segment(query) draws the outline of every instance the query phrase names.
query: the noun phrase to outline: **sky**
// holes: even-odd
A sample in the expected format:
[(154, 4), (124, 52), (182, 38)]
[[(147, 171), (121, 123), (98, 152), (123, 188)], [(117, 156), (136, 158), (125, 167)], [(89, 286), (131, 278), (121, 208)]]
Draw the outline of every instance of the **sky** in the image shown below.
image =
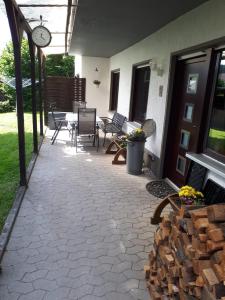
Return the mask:
[(11, 36), (9, 27), (7, 18), (5, 14), (5, 8), (3, 0), (0, 0), (0, 54), (1, 54), (3, 49), (4, 49), (7, 42), (11, 40)]

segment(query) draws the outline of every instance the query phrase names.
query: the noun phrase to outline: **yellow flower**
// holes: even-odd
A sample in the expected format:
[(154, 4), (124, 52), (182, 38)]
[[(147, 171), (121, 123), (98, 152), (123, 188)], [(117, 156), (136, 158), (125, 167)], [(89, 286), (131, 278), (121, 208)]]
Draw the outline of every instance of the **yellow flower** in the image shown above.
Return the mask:
[(142, 133), (143, 130), (141, 128), (137, 128), (136, 131), (136, 133)]
[(197, 197), (199, 197), (203, 198), (204, 196), (202, 192), (197, 191), (196, 194)]
[(187, 185), (182, 187), (181, 186), (181, 190), (191, 190), (192, 188), (193, 187)]

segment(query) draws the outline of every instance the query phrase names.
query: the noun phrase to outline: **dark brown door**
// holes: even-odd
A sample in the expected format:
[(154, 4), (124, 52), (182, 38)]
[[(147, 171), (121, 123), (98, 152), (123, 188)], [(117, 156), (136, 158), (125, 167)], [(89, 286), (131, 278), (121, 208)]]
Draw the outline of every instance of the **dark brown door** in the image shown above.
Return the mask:
[(199, 150), (199, 144), (202, 133), (202, 122), (206, 116), (204, 114), (204, 108), (206, 95), (206, 91), (209, 71), (210, 55), (199, 58), (195, 58), (184, 61), (178, 61), (177, 63), (171, 111), (168, 135), (166, 155), (165, 176), (178, 186), (182, 186), (185, 182), (189, 165), (189, 160), (185, 157), (186, 152), (193, 152), (197, 153)]
[(142, 123), (146, 118), (146, 114), (148, 98), (149, 85), (150, 77), (150, 69), (149, 65), (144, 67), (135, 67), (133, 71), (133, 90), (131, 102), (130, 115), (130, 120), (132, 121), (136, 121)]
[(118, 99), (119, 85), (120, 73), (121, 72), (117, 71), (111, 73), (111, 88), (110, 105), (109, 110), (116, 111), (117, 109)]

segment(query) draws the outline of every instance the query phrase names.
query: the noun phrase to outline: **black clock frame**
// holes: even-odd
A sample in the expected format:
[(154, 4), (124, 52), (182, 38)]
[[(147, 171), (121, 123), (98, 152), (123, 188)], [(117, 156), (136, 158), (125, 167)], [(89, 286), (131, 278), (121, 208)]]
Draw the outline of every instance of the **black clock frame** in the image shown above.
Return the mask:
[(38, 28), (43, 28), (47, 31), (48, 31), (50, 38), (49, 43), (44, 46), (40, 46), (35, 43), (33, 39), (33, 37), (31, 34), (32, 38), (32, 39), (35, 45), (40, 48), (44, 48), (48, 46), (49, 46), (50, 42), (51, 43), (52, 38), (51, 31), (50, 33), (49, 29), (42, 25), (39, 25), (35, 27), (32, 29), (32, 35), (35, 29), (36, 30)]

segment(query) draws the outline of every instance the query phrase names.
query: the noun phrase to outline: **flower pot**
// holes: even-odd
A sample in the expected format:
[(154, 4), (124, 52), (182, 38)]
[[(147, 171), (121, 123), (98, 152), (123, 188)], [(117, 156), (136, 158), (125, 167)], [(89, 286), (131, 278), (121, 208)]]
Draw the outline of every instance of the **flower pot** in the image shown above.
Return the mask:
[(129, 174), (136, 175), (140, 175), (142, 172), (143, 162), (143, 158), (145, 141), (129, 141), (128, 139), (127, 144), (127, 171)]
[(194, 203), (189, 205), (185, 205), (182, 203), (182, 199), (178, 196), (174, 196), (170, 197), (170, 203), (174, 211), (178, 211), (176, 212), (183, 210), (183, 216), (186, 217), (190, 217), (190, 211), (192, 210), (201, 209), (199, 208), (203, 208), (206, 206), (203, 204), (196, 204)]

